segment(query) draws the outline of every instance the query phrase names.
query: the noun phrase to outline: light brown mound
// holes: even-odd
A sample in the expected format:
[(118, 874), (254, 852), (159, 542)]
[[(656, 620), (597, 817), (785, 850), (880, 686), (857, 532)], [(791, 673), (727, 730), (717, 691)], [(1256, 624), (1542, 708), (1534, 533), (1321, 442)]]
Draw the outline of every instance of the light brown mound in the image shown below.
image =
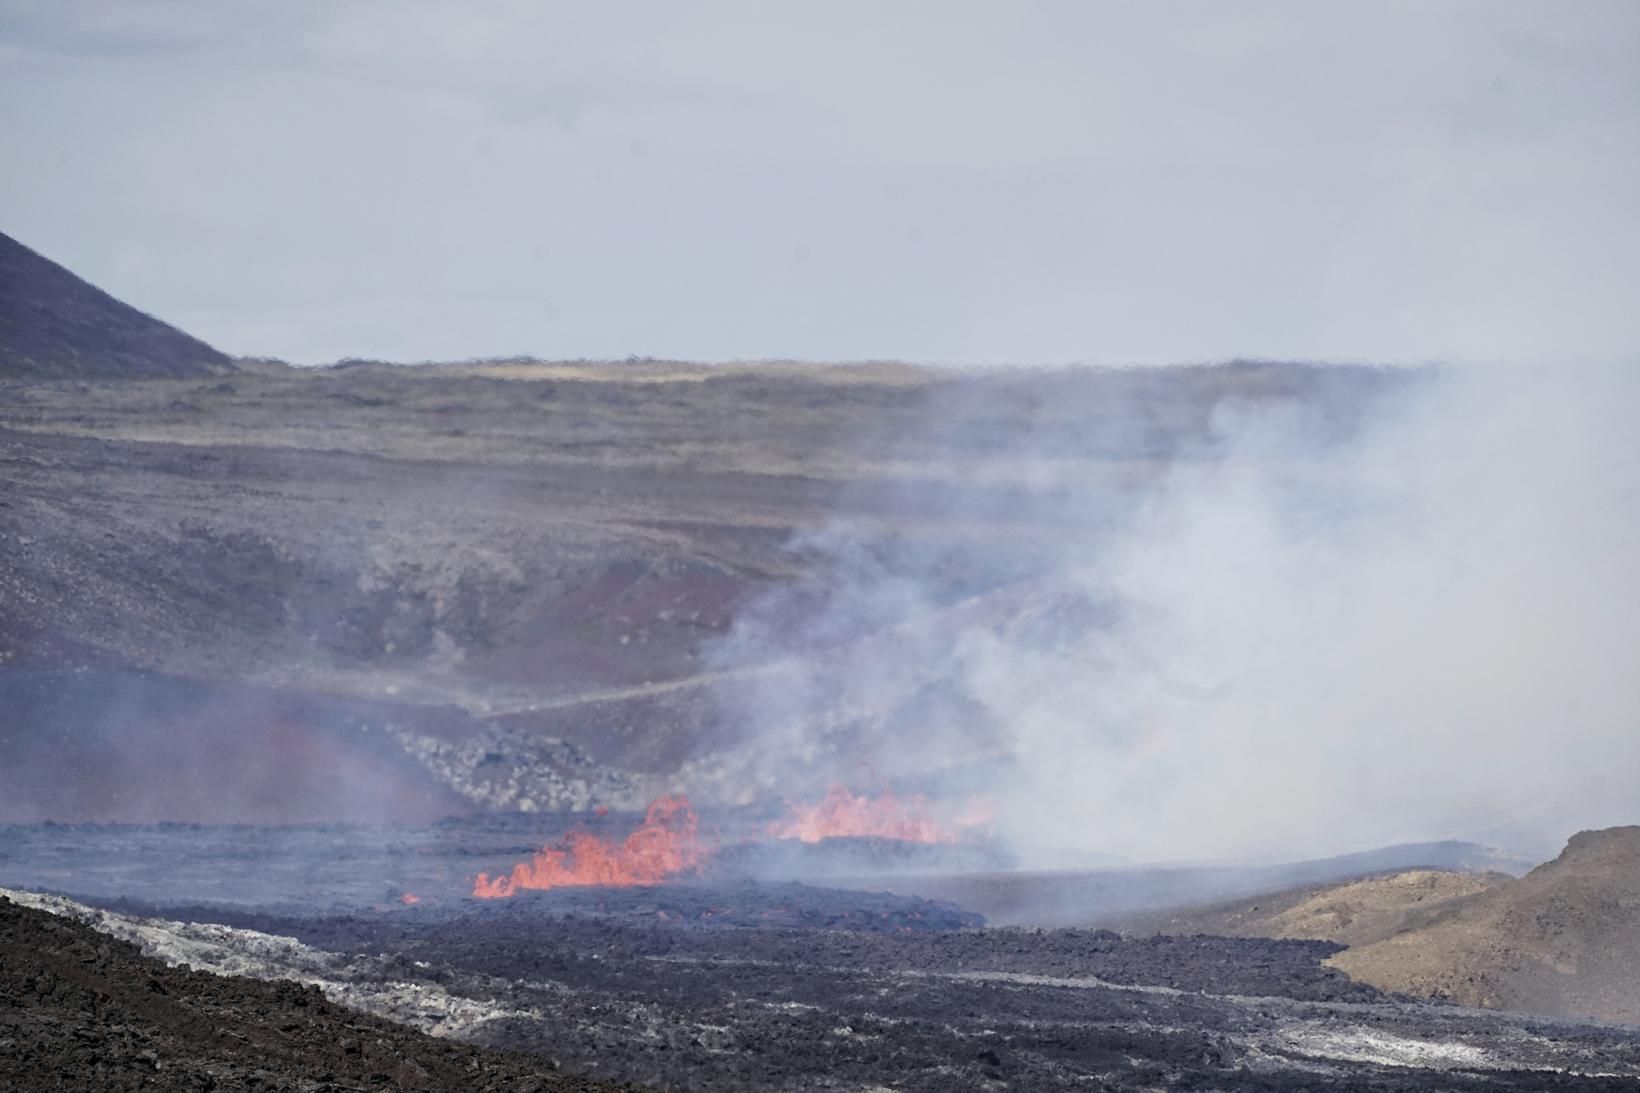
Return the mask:
[(1132, 916), (1108, 923), (1127, 933), (1202, 934), (1328, 940), (1351, 946), (1327, 962), (1359, 981), (1384, 990), (1477, 1006), (1640, 1025), (1640, 826), (1579, 833), (1559, 856), (1517, 880), (1502, 874), (1418, 869), (1326, 886), (1312, 886), (1214, 905)]
[(1640, 826), (1579, 833), (1559, 856), (1516, 881), (1495, 887), (1436, 920), (1339, 954), (1330, 962), (1358, 980), (1386, 989), (1473, 1005), (1640, 1024)]
[(1199, 908), (1138, 916), (1115, 924), (1128, 933), (1203, 934), (1335, 941), (1348, 946), (1366, 945), (1428, 924), (1512, 879), (1500, 872), (1475, 873), (1428, 869), (1415, 869), (1333, 885), (1310, 886)]

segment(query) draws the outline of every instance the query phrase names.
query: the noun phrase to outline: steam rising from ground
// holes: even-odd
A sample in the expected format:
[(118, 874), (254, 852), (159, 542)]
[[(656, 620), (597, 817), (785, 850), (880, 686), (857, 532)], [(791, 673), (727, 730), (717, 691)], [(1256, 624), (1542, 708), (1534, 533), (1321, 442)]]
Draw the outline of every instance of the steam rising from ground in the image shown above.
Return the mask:
[[(1141, 491), (1112, 492), (1096, 450), (1017, 452), (1023, 501), (1003, 521), (1019, 531), (976, 549), (982, 562), (1030, 574), (967, 602), (949, 592), (950, 559), (890, 551), (869, 533), (843, 524), (799, 545), (828, 557), (836, 588), (800, 625), (793, 594), (754, 610), (717, 652), (730, 666), (783, 653), (789, 662), (729, 699), (760, 735), (741, 776), (747, 785), (835, 775), (864, 761), (883, 778), (939, 779), (990, 795), (997, 829), (1031, 862), (1049, 848), (1150, 859), (1320, 854), (1408, 840), (1463, 836), (1547, 854), (1573, 829), (1634, 821), (1640, 775), (1640, 626), (1640, 462), (1632, 432), (1640, 418), (1640, 385), (1619, 370), (1444, 371), (1405, 375), (1356, 427), (1341, 428), (1326, 407), (1304, 398), (1219, 401), (1199, 447), (1176, 453)], [(960, 489), (919, 496), (910, 484), (905, 502), (960, 521)], [(1029, 529), (1055, 528), (1046, 547)]]

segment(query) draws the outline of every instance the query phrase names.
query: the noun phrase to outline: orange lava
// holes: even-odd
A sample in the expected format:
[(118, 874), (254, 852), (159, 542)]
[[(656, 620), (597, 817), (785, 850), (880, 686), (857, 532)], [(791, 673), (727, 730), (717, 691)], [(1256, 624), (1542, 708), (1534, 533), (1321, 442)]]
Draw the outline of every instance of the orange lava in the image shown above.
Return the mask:
[(493, 878), (481, 873), (474, 882), (473, 895), (480, 898), (505, 898), (523, 890), (541, 890), (572, 886), (619, 886), (652, 885), (696, 867), (708, 854), (698, 835), (698, 819), (686, 797), (677, 795), (660, 797), (649, 806), (644, 823), (618, 844), (584, 831), (572, 832), (559, 846), (542, 848), (530, 861), (518, 864), (510, 873)]
[(837, 837), (875, 837), (923, 843), (949, 843), (957, 841), (957, 834), (933, 817), (925, 797), (918, 795), (901, 798), (886, 790), (875, 798), (854, 794), (845, 786), (833, 785), (822, 800), (815, 804), (794, 806), (786, 819), (770, 825), (767, 833), (775, 838), (796, 839), (809, 843)]
[(400, 895), (399, 900), (403, 905), (412, 906), (420, 903), (422, 898), (418, 895), (410, 892), (406, 892)]

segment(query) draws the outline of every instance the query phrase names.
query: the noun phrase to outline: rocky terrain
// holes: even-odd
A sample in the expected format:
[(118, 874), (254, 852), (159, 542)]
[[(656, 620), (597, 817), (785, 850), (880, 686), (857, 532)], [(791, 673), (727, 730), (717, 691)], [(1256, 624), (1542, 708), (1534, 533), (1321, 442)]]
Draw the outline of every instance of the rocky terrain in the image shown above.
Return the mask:
[[(531, 1052), (573, 1071), (681, 1090), (993, 1089), (1444, 1090), (1623, 1089), (1640, 1079), (1640, 1037), (1635, 1033), (1388, 999), (1320, 963), (1336, 945), (1254, 939), (1125, 939), (1107, 931), (972, 930), (933, 920), (905, 931), (850, 927), (837, 914), (852, 905), (875, 912), (886, 904), (820, 889), (768, 892), (777, 903), (833, 913), (833, 926), (721, 925), (696, 918), (655, 917), (654, 908), (687, 906), (689, 892), (625, 888), (566, 907), (549, 898), (338, 916), (274, 916), (179, 909), (146, 918), (13, 891), (11, 897), (134, 943), (157, 959), (225, 973), (296, 981), (275, 987), (193, 973), (123, 977), (139, 992), (154, 978), (178, 1007), (204, 986), (203, 1007), (219, 996), (278, 998), (288, 1006), (254, 1011), (269, 1023), (229, 1026), (280, 1045), (312, 1035), (347, 1009), (381, 1015), (466, 1043)], [(423, 1037), (382, 1038), (369, 1018), (348, 1016), (336, 1039), (313, 1052), (341, 1089), (357, 1068), (384, 1068), (384, 1049), (403, 1050), (404, 1068), (430, 1088), (559, 1088), (500, 1083), (518, 1062), (452, 1045), (429, 1060)], [(97, 1003), (69, 994), (61, 1033), (24, 1009), (1, 1009), (14, 1041), (41, 1057), (75, 1036), (132, 1045), (140, 1066), (171, 1058), (190, 1066), (216, 1043), (208, 1020), (194, 1039), (176, 1035), (143, 1061), (144, 1040), (113, 1011), (102, 1021), (78, 1016)], [(65, 924), (53, 935), (41, 917), (0, 905), (63, 963), (133, 959), (128, 948)], [(725, 888), (711, 899), (756, 909), (757, 894)], [(36, 991), (25, 972), (17, 988), (6, 961), (6, 990)], [(90, 1047), (58, 1066), (92, 1068)]]
[(269, 982), (170, 965), (141, 953), (135, 943), (103, 934), (73, 919), (22, 906), (0, 896), (0, 1087), (78, 1093), (87, 1090), (251, 1091), (377, 1090), (576, 1091), (614, 1090), (615, 1086), (559, 1074), (540, 1058), (475, 1048), (333, 1003), (313, 987), (289, 981)]

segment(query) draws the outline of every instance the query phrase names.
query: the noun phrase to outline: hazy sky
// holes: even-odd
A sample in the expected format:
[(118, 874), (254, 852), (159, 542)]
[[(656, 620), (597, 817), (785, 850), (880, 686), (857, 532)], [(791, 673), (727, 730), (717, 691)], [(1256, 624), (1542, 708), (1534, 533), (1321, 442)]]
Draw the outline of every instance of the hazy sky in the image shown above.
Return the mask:
[(349, 355), (417, 359), (488, 355), (893, 358), (978, 361), (1164, 361), (1245, 355), (1395, 360), (1624, 356), (1640, 348), (1640, 2), (1365, 3), (953, 2), (700, 3), (137, 0), (0, 0), (0, 228), (124, 298), (234, 352), (316, 362)]

